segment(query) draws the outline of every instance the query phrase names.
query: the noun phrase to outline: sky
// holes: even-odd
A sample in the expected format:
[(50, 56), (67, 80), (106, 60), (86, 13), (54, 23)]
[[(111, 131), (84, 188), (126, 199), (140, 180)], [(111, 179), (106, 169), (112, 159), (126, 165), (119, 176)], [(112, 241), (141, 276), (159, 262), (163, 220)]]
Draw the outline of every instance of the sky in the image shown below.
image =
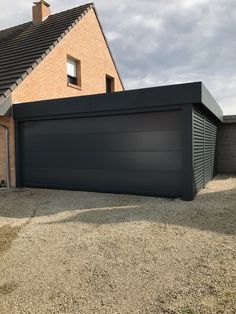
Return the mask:
[[(126, 89), (132, 89), (197, 81), (202, 81), (212, 94), (226, 114), (236, 114), (236, 0), (107, 0), (94, 0), (96, 8), (115, 60)], [(0, 0), (0, 30), (9, 27), (31, 20), (31, 12), (32, 0)], [(52, 7), (52, 14), (86, 3), (86, 1), (78, 0), (48, 0)]]

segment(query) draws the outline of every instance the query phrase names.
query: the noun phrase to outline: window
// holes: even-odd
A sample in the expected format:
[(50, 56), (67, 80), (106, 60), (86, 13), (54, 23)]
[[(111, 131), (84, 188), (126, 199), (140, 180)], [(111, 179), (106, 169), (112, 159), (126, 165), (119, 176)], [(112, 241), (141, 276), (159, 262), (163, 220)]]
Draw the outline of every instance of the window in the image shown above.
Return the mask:
[(80, 61), (70, 57), (68, 57), (67, 60), (67, 81), (68, 85), (73, 84), (71, 85), (76, 85), (80, 87), (81, 87), (81, 63)]
[(106, 91), (107, 93), (111, 93), (115, 91), (115, 87), (113, 86), (115, 86), (115, 82), (113, 77), (106, 75)]

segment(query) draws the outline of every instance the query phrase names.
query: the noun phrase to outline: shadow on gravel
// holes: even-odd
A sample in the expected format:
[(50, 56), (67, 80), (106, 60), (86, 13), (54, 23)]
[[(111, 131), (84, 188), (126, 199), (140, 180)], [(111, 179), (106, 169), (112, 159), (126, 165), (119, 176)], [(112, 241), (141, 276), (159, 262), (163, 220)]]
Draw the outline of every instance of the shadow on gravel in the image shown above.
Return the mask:
[(22, 203), (19, 210), (12, 205), (7, 208), (0, 206), (0, 217), (21, 218), (32, 217), (32, 210), (36, 212), (35, 217), (39, 217), (56, 215), (67, 211), (66, 218), (60, 219), (60, 216), (56, 217), (52, 217), (52, 220), (44, 224), (62, 224), (74, 222), (101, 225), (144, 221), (183, 226), (196, 229), (231, 235), (236, 234), (236, 189), (219, 192), (212, 192), (199, 194), (195, 200), (191, 202), (186, 202), (179, 199), (170, 199), (149, 197), (93, 193), (83, 192), (39, 190), (39, 193), (33, 190), (25, 190), (29, 195), (19, 199)]
[(46, 224), (58, 224), (74, 222), (89, 224), (94, 224), (98, 225), (123, 223), (137, 221), (135, 222), (142, 221), (157, 222), (167, 224), (183, 226), (196, 229), (210, 231), (230, 235), (236, 235), (236, 189), (222, 192), (205, 194), (198, 195), (197, 199), (192, 202), (185, 202), (178, 199), (174, 200), (155, 198), (146, 198), (146, 203), (144, 200), (145, 198), (134, 206), (121, 207), (83, 209), (81, 212), (72, 213), (71, 216), (65, 219), (49, 222)]

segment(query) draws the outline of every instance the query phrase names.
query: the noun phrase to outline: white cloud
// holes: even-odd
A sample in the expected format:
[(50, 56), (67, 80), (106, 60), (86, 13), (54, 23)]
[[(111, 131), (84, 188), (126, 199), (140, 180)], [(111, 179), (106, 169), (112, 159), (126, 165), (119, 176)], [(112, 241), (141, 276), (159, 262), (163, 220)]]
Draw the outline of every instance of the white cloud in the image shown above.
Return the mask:
[(107, 32), (106, 34), (106, 38), (111, 41), (114, 40), (120, 39), (122, 36), (122, 35), (114, 31), (112, 32)]
[(190, 8), (204, 4), (208, 4), (209, 2), (209, 0), (179, 0), (179, 2), (182, 7), (182, 8), (186, 8), (189, 9), (187, 8), (191, 9)]

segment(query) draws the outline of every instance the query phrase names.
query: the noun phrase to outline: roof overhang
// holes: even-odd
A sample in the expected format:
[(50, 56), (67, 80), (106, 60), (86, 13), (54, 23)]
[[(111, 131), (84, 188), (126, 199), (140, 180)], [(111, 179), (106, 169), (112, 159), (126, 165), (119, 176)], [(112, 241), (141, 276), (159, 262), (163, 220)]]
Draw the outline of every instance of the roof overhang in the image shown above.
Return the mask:
[(223, 120), (223, 112), (211, 94), (201, 82), (194, 83), (190, 83), (141, 89), (125, 91), (108, 94), (99, 94), (95, 95), (74, 97), (21, 104), (14, 106), (14, 117), (16, 120), (48, 118), (49, 116), (60, 117), (60, 115), (68, 115), (77, 114), (81, 115), (99, 113), (105, 114), (110, 112), (133, 111), (142, 109), (143, 110), (151, 110), (158, 107), (160, 110), (164, 110), (170, 106), (182, 106), (195, 105), (204, 108), (215, 119), (222, 122)]

